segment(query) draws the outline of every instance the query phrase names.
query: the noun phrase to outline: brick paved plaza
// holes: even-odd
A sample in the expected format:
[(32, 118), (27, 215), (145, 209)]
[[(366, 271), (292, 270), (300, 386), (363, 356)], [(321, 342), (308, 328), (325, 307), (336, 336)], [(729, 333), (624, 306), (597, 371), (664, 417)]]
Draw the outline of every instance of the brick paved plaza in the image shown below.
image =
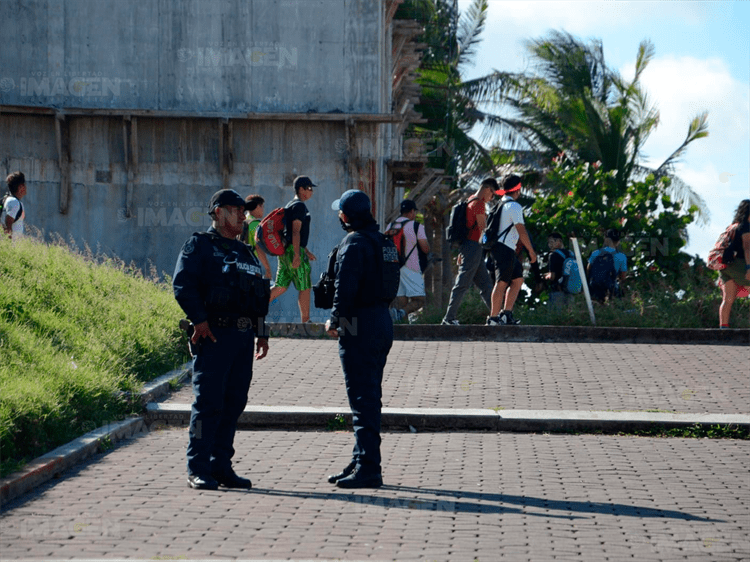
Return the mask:
[[(3, 560), (62, 559), (418, 560), (422, 561), (565, 560), (750, 560), (750, 441), (609, 436), (467, 432), (391, 432), (383, 435), (384, 487), (376, 490), (341, 491), (324, 479), (348, 462), (353, 437), (349, 432), (305, 431), (241, 431), (236, 439), (236, 470), (253, 479), (254, 490), (201, 492), (188, 489), (185, 479), (186, 430), (179, 428), (141, 433), (4, 506), (0, 518), (0, 556)], [(747, 373), (726, 367), (747, 362), (747, 348), (727, 346), (417, 342), (395, 342), (386, 373), (384, 404), (391, 407), (493, 407), (551, 409), (661, 409), (686, 412), (746, 413), (749, 395)], [(273, 376), (270, 362), (259, 361), (250, 394), (250, 405), (346, 405), (334, 341), (273, 340), (270, 358), (281, 365)], [(169, 401), (189, 400), (189, 389), (176, 393)]]

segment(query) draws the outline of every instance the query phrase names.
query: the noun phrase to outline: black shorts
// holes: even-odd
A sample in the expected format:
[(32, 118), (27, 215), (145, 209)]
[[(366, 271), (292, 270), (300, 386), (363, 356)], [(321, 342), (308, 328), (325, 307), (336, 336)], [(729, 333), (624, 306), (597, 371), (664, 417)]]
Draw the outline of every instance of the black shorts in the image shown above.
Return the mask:
[(496, 283), (501, 281), (509, 284), (512, 280), (523, 277), (523, 268), (514, 250), (502, 243), (498, 243), (493, 246), (491, 252), (495, 267), (495, 279)]

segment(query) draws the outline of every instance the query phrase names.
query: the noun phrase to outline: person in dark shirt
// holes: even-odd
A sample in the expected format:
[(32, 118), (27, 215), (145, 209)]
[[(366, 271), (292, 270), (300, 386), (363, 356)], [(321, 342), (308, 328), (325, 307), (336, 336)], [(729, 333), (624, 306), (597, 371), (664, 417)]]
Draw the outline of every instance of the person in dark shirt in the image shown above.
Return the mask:
[(310, 261), (316, 260), (315, 255), (307, 249), (309, 237), (311, 217), (305, 203), (313, 196), (313, 188), (317, 186), (306, 176), (299, 176), (294, 180), (295, 198), (286, 205), (284, 218), (287, 244), (286, 250), (279, 258), (276, 281), (271, 293), (270, 301), (274, 300), (286, 292), (291, 282), (298, 291), (298, 304), (301, 315), (301, 323), (310, 322), (310, 294), (312, 286)]
[(237, 238), (243, 228), (245, 202), (236, 191), (224, 189), (215, 193), (209, 204), (209, 214), (213, 220), (207, 232), (193, 234), (184, 245), (178, 257), (173, 278), (173, 288), (176, 300), (192, 323), (191, 347), (194, 357), (192, 383), (194, 392), (187, 453), (188, 484), (191, 488), (216, 490), (219, 485), (231, 488), (251, 488), (251, 481), (236, 474), (232, 468), (233, 444), (237, 421), (246, 404), (251, 380), (253, 359), (262, 359), (268, 352), (268, 330), (265, 322), (271, 281), (262, 278), (262, 268), (249, 247)]
[(550, 251), (548, 255), (549, 272), (545, 275), (545, 279), (549, 282), (550, 305), (550, 309), (554, 311), (558, 310), (563, 306), (570, 304), (572, 300), (572, 295), (565, 293), (560, 285), (563, 277), (563, 264), (568, 254), (564, 247), (562, 234), (553, 231), (548, 238), (548, 247)]
[[(383, 250), (383, 237), (375, 220), (372, 216), (369, 197), (363, 192), (350, 189), (332, 204), (333, 209), (339, 211), (339, 218), (348, 234), (338, 247), (335, 266), (335, 289), (333, 309), (325, 327), (328, 334), (339, 339), (339, 353), (346, 384), (346, 389), (352, 413), (355, 441), (351, 462), (339, 473), (328, 477), (328, 481), (342, 488), (374, 488), (382, 486), (380, 436), (383, 372), (393, 340), (393, 324), (388, 309), (389, 299), (384, 299), (384, 258), (375, 253)], [(397, 252), (393, 246), (393, 261), (398, 264)]]
[(722, 290), (722, 300), (719, 310), (720, 328), (729, 328), (729, 323), (732, 306), (738, 296), (747, 296), (750, 291), (750, 199), (742, 200), (735, 212), (732, 224), (739, 224), (733, 239), (726, 252), (735, 259), (724, 269), (720, 270), (719, 286)]

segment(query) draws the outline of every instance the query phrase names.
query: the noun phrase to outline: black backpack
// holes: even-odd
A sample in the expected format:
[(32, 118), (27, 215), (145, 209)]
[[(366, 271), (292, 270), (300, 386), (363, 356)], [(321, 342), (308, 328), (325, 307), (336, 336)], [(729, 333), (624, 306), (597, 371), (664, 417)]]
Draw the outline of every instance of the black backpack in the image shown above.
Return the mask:
[(459, 244), (466, 240), (469, 231), (467, 221), (468, 200), (461, 200), (451, 210), (449, 219), (449, 223), (446, 229), (446, 238), (449, 243), (455, 243)]
[[(381, 291), (378, 300), (389, 304), (396, 298), (400, 282), (400, 266), (398, 251), (392, 240), (379, 233), (360, 232), (371, 240), (376, 247), (376, 255), (382, 255), (382, 260), (378, 260), (380, 266), (382, 282)], [(314, 303), (315, 308), (328, 309), (333, 307), (335, 288), (335, 265), (338, 249), (337, 245), (329, 255), (328, 267), (319, 280), (313, 287)]]
[[(6, 193), (0, 201), (0, 214), (2, 214), (4, 208), (8, 198), (12, 197), (11, 193)], [(15, 223), (23, 213), (23, 206), (19, 199), (19, 209), (15, 217), (13, 219)]]
[(376, 248), (376, 256), (380, 256), (383, 258), (378, 260), (381, 272), (381, 277), (382, 281), (380, 299), (382, 302), (389, 303), (393, 301), (397, 295), (400, 283), (400, 277), (401, 265), (399, 259), (398, 251), (392, 240), (389, 239), (379, 232), (368, 232), (362, 231), (361, 233), (369, 238), (374, 244)]
[(502, 233), (499, 233), (499, 228), (503, 209), (506, 204), (513, 201), (507, 201), (505, 202), (499, 202), (490, 212), (487, 218), (487, 223), (482, 236), (481, 241), (483, 249), (488, 250), (492, 249), (501, 238), (505, 238), (515, 224), (511, 223)]

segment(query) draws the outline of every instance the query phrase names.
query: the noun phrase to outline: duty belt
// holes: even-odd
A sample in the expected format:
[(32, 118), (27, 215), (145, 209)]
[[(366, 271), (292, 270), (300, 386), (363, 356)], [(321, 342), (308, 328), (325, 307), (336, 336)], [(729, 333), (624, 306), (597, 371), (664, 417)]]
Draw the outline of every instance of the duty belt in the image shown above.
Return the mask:
[(252, 321), (250, 317), (241, 317), (229, 316), (227, 317), (220, 317), (209, 319), (209, 325), (213, 325), (222, 328), (235, 328), (242, 332), (248, 331), (248, 328), (252, 328)]

